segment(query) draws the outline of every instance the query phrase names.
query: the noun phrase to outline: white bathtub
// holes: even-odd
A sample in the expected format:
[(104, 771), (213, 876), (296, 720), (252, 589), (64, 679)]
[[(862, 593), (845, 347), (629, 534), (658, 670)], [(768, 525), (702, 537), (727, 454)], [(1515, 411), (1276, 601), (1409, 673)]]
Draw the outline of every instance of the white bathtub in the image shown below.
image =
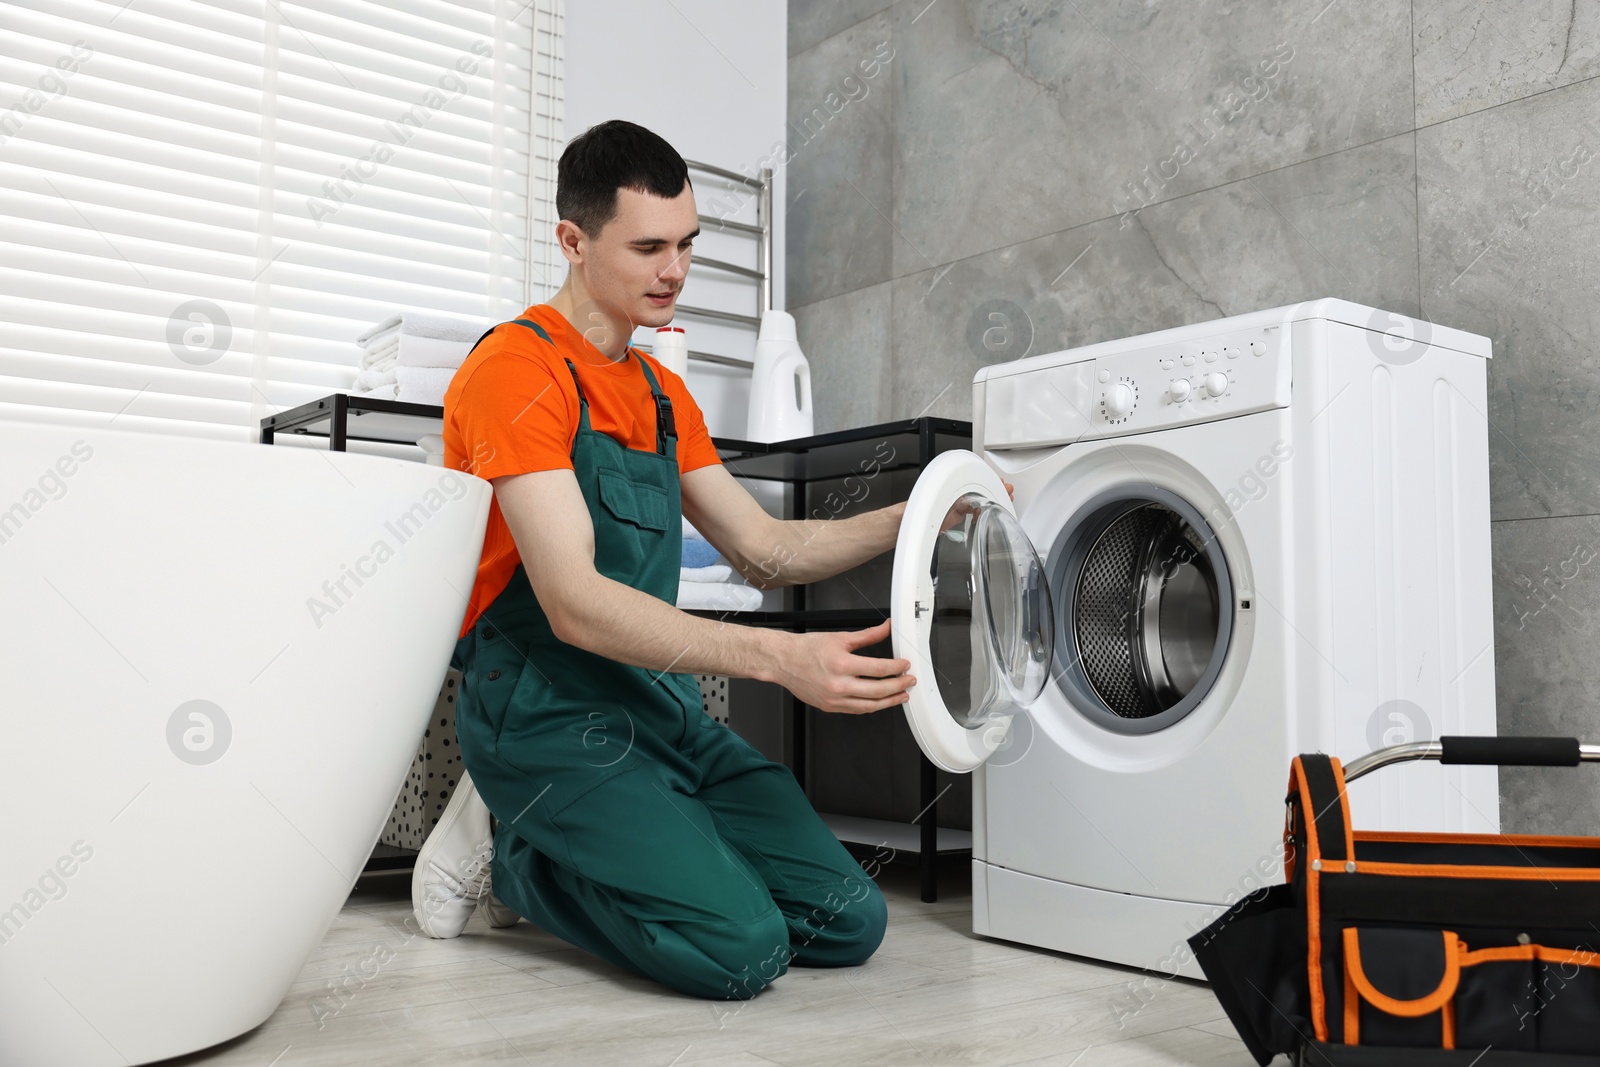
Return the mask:
[(386, 821), (445, 675), (479, 556), (492, 490), (485, 481), (437, 467), (371, 456), (0, 421), (0, 786), (0, 1065), (138, 1065), (208, 1047), (254, 1028), (273, 1012), (343, 903)]

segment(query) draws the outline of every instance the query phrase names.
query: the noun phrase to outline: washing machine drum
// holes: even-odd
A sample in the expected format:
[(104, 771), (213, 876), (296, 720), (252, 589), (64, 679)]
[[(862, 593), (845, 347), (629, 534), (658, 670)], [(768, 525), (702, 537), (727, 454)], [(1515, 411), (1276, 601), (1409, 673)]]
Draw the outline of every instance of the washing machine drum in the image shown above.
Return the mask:
[(1104, 496), (1084, 507), (1062, 533), (1051, 585), (1057, 600), (1056, 659), (1062, 666), (1058, 682), (1076, 707), (1094, 722), (1119, 733), (1148, 733), (1172, 725), (1199, 705), (1219, 672), (1232, 630), (1233, 600), (1227, 564), (1215, 536), (1196, 509), (1171, 493), (1148, 486)]

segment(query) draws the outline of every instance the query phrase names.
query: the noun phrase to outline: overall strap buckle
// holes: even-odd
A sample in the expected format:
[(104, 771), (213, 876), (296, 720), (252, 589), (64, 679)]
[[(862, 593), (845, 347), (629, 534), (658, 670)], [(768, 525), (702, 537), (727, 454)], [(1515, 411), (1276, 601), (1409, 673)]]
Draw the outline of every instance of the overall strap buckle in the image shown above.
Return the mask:
[(656, 412), (658, 452), (665, 452), (667, 438), (675, 439), (677, 435), (671, 400), (666, 394), (657, 392), (654, 396)]
[(586, 398), (584, 394), (577, 374), (574, 366), (571, 361), (563, 359), (571, 375), (580, 403), (580, 408), (586, 406)]

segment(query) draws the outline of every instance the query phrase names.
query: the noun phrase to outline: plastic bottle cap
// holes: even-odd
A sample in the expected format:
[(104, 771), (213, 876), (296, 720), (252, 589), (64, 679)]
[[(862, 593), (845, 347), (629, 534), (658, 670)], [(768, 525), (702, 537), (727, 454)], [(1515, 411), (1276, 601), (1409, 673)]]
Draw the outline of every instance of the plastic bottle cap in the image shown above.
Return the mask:
[(671, 332), (680, 334), (685, 333), (685, 328), (674, 326), (664, 326), (656, 329), (658, 334)]
[(791, 314), (777, 309), (770, 309), (762, 313), (758, 334), (758, 341), (796, 341), (797, 337), (796, 323)]

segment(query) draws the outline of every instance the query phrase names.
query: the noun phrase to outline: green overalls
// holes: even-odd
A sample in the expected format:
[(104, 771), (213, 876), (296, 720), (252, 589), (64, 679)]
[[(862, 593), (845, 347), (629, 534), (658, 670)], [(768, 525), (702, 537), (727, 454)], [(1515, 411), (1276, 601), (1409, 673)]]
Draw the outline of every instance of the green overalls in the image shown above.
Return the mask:
[[(455, 722), (465, 766), (496, 822), (491, 880), (497, 898), (544, 929), (625, 969), (702, 998), (746, 999), (787, 970), (787, 965), (859, 965), (879, 946), (886, 925), (881, 892), (815, 813), (791, 773), (705, 713), (694, 675), (648, 670), (604, 658), (556, 638), (520, 563), (506, 587), (458, 644), (452, 663), (464, 672)], [(598, 573), (675, 604), (681, 563), (680, 484), (671, 404), (647, 364), (629, 349), (649, 382), (658, 414), (656, 450), (632, 450), (590, 426), (588, 406), (573, 363), (566, 361), (579, 394), (581, 416), (570, 456), (593, 524)], [(515, 320), (534, 330), (543, 343), (553, 343), (534, 322)]]

